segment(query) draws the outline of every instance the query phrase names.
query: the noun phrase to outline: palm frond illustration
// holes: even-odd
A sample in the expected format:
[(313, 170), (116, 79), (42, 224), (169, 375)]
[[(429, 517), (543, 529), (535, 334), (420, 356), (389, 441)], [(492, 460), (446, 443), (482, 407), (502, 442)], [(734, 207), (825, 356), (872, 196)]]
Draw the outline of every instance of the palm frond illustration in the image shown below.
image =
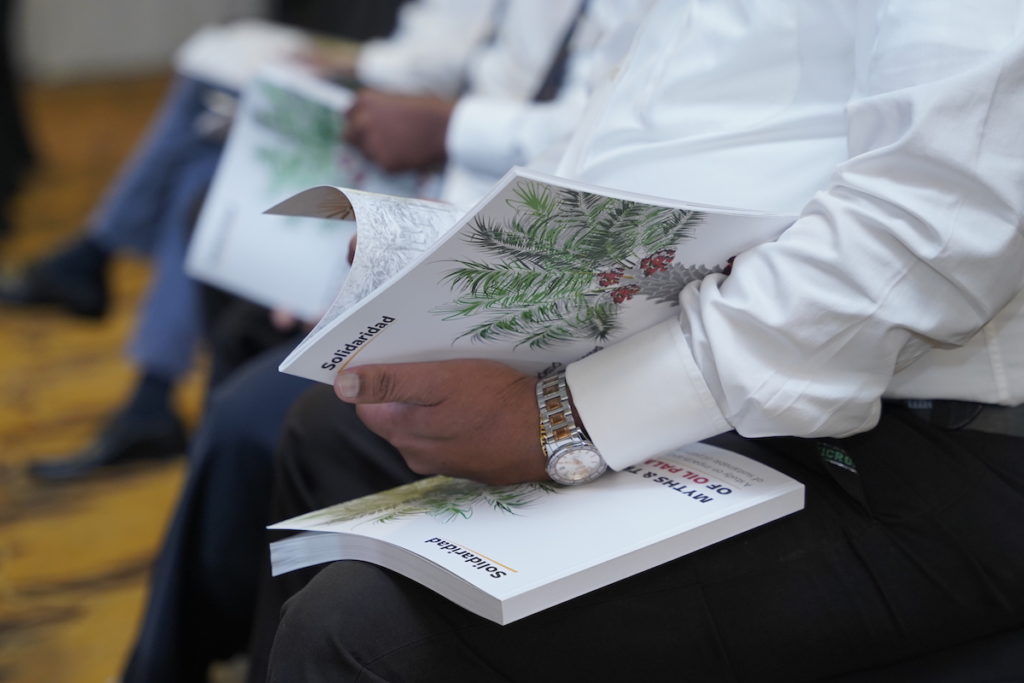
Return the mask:
[(343, 124), (341, 115), (329, 107), (274, 85), (260, 82), (261, 104), (254, 117), (263, 129), (274, 133), (273, 142), (267, 142), (257, 150), (257, 157), (266, 164), (270, 174), (271, 190), (285, 190), (329, 182), (336, 173), (335, 154), (340, 142)]
[(459, 335), (480, 342), (507, 341), (537, 349), (582, 339), (604, 342), (619, 329), (618, 307), (638, 295), (674, 305), (679, 292), (688, 282), (723, 269), (717, 266), (686, 266), (674, 262), (677, 244), (692, 237), (705, 216), (702, 212), (658, 206), (569, 189), (554, 189), (538, 182), (520, 181), (509, 204), (514, 214), (501, 222), (484, 216), (475, 219), (465, 240), (482, 254), (480, 260), (462, 260), (444, 276), (456, 297), (451, 303), (434, 310), (449, 320), (479, 316), (486, 318)]
[(326, 523), (334, 523), (361, 520), (365, 522), (385, 523), (416, 516), (426, 515), (447, 522), (471, 517), (476, 506), (485, 505), (504, 513), (514, 514), (542, 496), (556, 492), (558, 488), (545, 482), (526, 483), (504, 486), (490, 486), (467, 480), (438, 476), (425, 479), (308, 514), (307, 519), (318, 519)]

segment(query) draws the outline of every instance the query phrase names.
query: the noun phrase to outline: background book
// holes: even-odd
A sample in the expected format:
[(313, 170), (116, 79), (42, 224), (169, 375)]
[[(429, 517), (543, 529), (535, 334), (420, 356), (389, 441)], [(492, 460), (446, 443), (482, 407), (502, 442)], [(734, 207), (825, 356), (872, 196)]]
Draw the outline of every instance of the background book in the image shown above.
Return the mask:
[(343, 141), (344, 115), (354, 99), (353, 91), (315, 77), (303, 68), (281, 65), (263, 70), (243, 92), (218, 169), (202, 209), (189, 248), (185, 267), (191, 276), (268, 307), (281, 308), (307, 320), (317, 320), (330, 303), (348, 271), (347, 250), (355, 223), (264, 214), (264, 209), (308, 186), (320, 183), (337, 183), (403, 196), (432, 196), (438, 188), (437, 176), (427, 173), (386, 173)]
[(242, 91), (258, 73), (268, 66), (292, 59), (312, 49), (314, 38), (296, 27), (255, 18), (243, 18), (235, 21), (203, 26), (194, 33), (174, 52), (173, 64), (176, 72), (199, 81), (237, 92)]

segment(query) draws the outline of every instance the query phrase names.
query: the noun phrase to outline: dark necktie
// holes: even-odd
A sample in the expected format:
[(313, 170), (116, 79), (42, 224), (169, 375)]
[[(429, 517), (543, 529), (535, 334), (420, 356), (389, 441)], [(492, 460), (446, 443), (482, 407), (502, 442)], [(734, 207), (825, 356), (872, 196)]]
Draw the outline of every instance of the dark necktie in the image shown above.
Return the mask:
[(587, 0), (582, 0), (575, 15), (567, 27), (562, 39), (543, 80), (533, 98), (533, 102), (547, 102), (552, 100), (556, 97), (564, 82), (570, 51), (570, 45), (574, 34), (585, 12)]

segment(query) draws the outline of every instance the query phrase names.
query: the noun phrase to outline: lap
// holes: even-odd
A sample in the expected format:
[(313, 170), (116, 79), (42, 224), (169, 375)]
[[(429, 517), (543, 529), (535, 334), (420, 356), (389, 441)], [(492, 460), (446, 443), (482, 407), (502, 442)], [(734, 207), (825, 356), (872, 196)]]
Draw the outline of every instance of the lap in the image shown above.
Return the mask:
[[(660, 680), (705, 676), (714, 680), (781, 681), (813, 680), (934, 650), (1010, 627), (1024, 620), (1024, 539), (1012, 528), (1024, 512), (1020, 442), (987, 435), (944, 435), (899, 412), (887, 415), (877, 430), (845, 440), (735, 440), (728, 444), (800, 479), (807, 485), (807, 506), (801, 512), (502, 628), (470, 614), (408, 580), (372, 566), (351, 562), (332, 564), (288, 605), (275, 653), (277, 680), (345, 680), (345, 672), (359, 672), (370, 680), (553, 680), (566, 677), (611, 680), (627, 677)], [(317, 656), (292, 657), (300, 643)]]

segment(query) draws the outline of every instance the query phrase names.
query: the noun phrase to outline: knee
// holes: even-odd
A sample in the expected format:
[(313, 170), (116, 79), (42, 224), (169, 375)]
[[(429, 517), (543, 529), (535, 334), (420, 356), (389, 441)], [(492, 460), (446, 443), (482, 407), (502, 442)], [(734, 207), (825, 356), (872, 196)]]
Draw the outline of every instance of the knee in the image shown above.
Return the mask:
[(270, 655), (271, 680), (289, 680), (288, 672), (300, 667), (305, 671), (317, 670), (331, 673), (324, 680), (350, 680), (346, 673), (359, 672), (367, 654), (365, 644), (379, 640), (388, 628), (379, 605), (382, 590), (386, 593), (387, 574), (378, 567), (360, 562), (336, 562), (324, 568), (302, 589), (285, 603)]
[(267, 381), (276, 379), (276, 368), (247, 367), (229, 377), (213, 390), (203, 422), (203, 430), (211, 443), (230, 448), (234, 444), (242, 443), (271, 452), (278, 438), (282, 422), (297, 393), (290, 387), (283, 389), (279, 382)]
[(244, 395), (222, 388), (214, 391), (209, 401), (202, 427), (209, 436), (209, 440), (219, 442), (232, 441), (245, 432), (249, 422), (246, 418), (245, 400)]
[[(237, 467), (247, 464), (258, 457), (249, 446), (254, 441), (252, 420), (246, 405), (246, 397), (235, 392), (216, 390), (210, 400), (191, 453), (191, 467), (202, 471), (210, 468)], [(265, 460), (269, 466), (270, 457), (269, 452)]]
[(285, 425), (286, 434), (291, 438), (301, 440), (307, 435), (317, 435), (335, 430), (339, 419), (339, 406), (343, 408), (348, 407), (337, 399), (330, 387), (318, 385), (306, 390), (293, 405), (287, 415)]
[(283, 471), (308, 474), (315, 476), (316, 464), (322, 459), (325, 452), (348, 452), (348, 431), (362, 428), (353, 408), (336, 398), (331, 388), (326, 386), (315, 386), (305, 391), (291, 407), (287, 414), (275, 457)]
[(281, 612), (281, 622), (278, 634), (278, 640), (294, 639), (298, 642), (315, 642), (321, 639), (326, 632), (344, 612), (338, 608), (339, 602), (347, 598), (342, 576), (345, 572), (346, 563), (333, 563), (326, 566), (313, 577), (308, 584), (287, 600)]

